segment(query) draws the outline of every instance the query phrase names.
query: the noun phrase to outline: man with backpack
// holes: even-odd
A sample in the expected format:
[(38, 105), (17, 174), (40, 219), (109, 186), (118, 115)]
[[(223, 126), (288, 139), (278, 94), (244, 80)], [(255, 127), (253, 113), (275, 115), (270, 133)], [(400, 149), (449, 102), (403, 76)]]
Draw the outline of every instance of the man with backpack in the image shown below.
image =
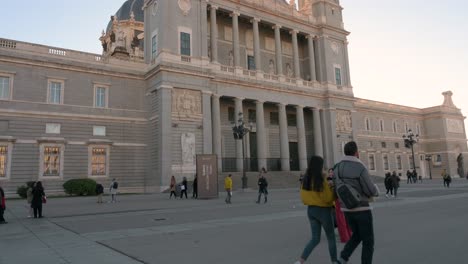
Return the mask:
[(103, 198), (104, 189), (103, 185), (98, 183), (96, 186), (95, 191), (98, 198), (97, 203), (103, 203), (103, 201), (102, 196)]
[(344, 148), (345, 156), (342, 161), (335, 166), (334, 170), (336, 191), (340, 201), (340, 205), (343, 212), (352, 231), (352, 235), (350, 239), (346, 244), (340, 255), (339, 263), (346, 264), (352, 254), (359, 244), (362, 242), (362, 249), (361, 264), (371, 264), (374, 250), (374, 240), (373, 219), (370, 204), (369, 204), (373, 197), (378, 196), (378, 190), (375, 184), (371, 180), (367, 168), (359, 159), (359, 154), (357, 144), (353, 141), (346, 143)]
[(114, 203), (116, 202), (116, 198), (118, 187), (119, 186), (118, 183), (115, 178), (114, 178), (111, 183), (110, 187), (110, 191), (109, 189), (112, 199), (111, 197), (111, 202)]

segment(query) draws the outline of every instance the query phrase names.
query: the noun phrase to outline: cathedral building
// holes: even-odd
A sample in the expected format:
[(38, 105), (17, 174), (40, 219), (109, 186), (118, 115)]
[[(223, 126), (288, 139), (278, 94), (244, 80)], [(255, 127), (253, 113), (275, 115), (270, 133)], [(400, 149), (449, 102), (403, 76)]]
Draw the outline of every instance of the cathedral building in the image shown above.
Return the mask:
[[(343, 145), (353, 139), (360, 147), (360, 157), (373, 175), (382, 176), (387, 172), (397, 171), (405, 177), (407, 170), (415, 169), (425, 178), (438, 177), (444, 168), (453, 176), (461, 174), (467, 149), (464, 117), (452, 101), (452, 92), (444, 92), (442, 105), (421, 109), (354, 97), (350, 73), (347, 36), (351, 33), (344, 28), (343, 9), (338, 0), (300, 0), (297, 6), (282, 0), (127, 0), (112, 18), (99, 39), (103, 49), (102, 54), (94, 54), (0, 38), (0, 183), (12, 195), (18, 186), (30, 180), (41, 180), (49, 191), (60, 193), (64, 182), (76, 178), (91, 178), (106, 184), (116, 177), (123, 192), (160, 192), (168, 187), (171, 175), (193, 179), (196, 167), (195, 162), (197, 154), (216, 154), (220, 180), (224, 173), (233, 173), (235, 186), (239, 187), (241, 171), (247, 171), (248, 177), (256, 177), (260, 168), (267, 168), (273, 182), (297, 182), (297, 176), (307, 168), (307, 161), (313, 155), (323, 156), (327, 167), (332, 167), (343, 155)], [(235, 140), (232, 127), (241, 123), (249, 130), (243, 140)], [(411, 132), (418, 136), (413, 149), (406, 147), (402, 136)], [(249, 180), (249, 187), (254, 187), (255, 180)]]

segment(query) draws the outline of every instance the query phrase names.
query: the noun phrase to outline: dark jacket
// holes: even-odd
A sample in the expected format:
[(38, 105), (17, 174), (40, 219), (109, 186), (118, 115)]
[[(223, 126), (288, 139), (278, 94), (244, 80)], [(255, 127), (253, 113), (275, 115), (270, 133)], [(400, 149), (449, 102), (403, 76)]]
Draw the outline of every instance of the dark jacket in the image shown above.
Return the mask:
[(393, 175), (390, 177), (390, 181), (393, 188), (399, 188), (400, 186), (399, 181), (400, 183), (400, 179), (397, 175)]
[(385, 187), (386, 189), (390, 189), (393, 188), (392, 181), (392, 176), (390, 174), (386, 174), (384, 181)]
[(97, 184), (96, 187), (95, 191), (98, 195), (103, 193), (104, 192), (104, 188), (102, 184)]
[(41, 206), (43, 202), (42, 199), (45, 194), (44, 189), (42, 188), (34, 187), (32, 193), (33, 193), (32, 206)]
[(187, 181), (185, 178), (182, 183), (183, 186), (184, 184), (185, 190), (186, 192), (188, 187), (187, 185)]
[(193, 182), (193, 190), (196, 191), (197, 191), (198, 187), (198, 181), (196, 177)]
[(268, 183), (266, 179), (267, 178), (262, 177), (260, 178), (259, 178), (258, 182), (259, 190), (263, 190), (267, 189)]

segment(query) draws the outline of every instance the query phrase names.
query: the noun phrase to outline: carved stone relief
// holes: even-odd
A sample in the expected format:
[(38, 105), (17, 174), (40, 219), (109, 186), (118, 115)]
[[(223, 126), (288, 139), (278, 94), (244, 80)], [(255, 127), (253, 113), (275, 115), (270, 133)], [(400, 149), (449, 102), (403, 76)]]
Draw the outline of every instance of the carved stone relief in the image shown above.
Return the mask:
[(183, 133), (181, 136), (182, 156), (182, 164), (185, 165), (194, 165), (195, 163), (195, 134), (193, 133)]
[(452, 119), (448, 119), (446, 120), (447, 124), (447, 131), (450, 133), (454, 133), (463, 134), (464, 130), (463, 131), (463, 126), (464, 126), (462, 121), (460, 120)]
[(183, 13), (184, 15), (188, 15), (188, 14), (190, 11), (192, 7), (191, 0), (178, 0), (178, 4), (180, 9)]
[(293, 52), (292, 43), (286, 42), (283, 41), (282, 44), (282, 51), (284, 54), (291, 55), (292, 57)]
[(343, 131), (348, 132), (352, 131), (352, 125), (351, 112), (349, 111), (341, 110), (337, 110), (336, 115), (336, 125), (337, 131)]
[(202, 117), (201, 102), (201, 93), (198, 91), (182, 89), (173, 89), (172, 104), (172, 108), (173, 116), (181, 120), (185, 120), (192, 121), (195, 119), (199, 119)]
[(337, 55), (339, 54), (340, 48), (338, 43), (337, 42), (333, 42), (329, 45), (331, 45), (331, 48), (334, 54)]
[(224, 29), (224, 39), (228, 41), (232, 41), (233, 40), (232, 36), (233, 37), (232, 27), (225, 26)]
[(266, 50), (273, 51), (275, 50), (275, 40), (273, 38), (265, 37), (265, 46)]

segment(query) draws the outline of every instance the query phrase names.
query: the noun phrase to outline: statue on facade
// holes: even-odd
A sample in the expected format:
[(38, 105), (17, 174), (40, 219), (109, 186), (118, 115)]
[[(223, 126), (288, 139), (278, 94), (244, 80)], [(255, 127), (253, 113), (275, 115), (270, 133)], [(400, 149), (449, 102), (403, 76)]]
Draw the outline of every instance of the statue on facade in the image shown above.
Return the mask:
[(463, 177), (464, 175), (464, 166), (463, 161), (464, 159), (462, 153), (460, 153), (457, 158), (457, 172), (460, 177)]
[(195, 134), (191, 133), (184, 133), (181, 135), (182, 153), (182, 161), (183, 165), (191, 165), (195, 164)]
[(233, 50), (229, 51), (228, 58), (228, 65), (231, 67), (235, 66), (234, 65), (234, 60), (233, 51), (231, 51)]
[(293, 76), (293, 72), (290, 64), (288, 62), (286, 65), (286, 69), (287, 77), (291, 78)]
[(271, 59), (269, 62), (269, 74), (274, 75), (275, 73), (275, 65), (273, 60)]

